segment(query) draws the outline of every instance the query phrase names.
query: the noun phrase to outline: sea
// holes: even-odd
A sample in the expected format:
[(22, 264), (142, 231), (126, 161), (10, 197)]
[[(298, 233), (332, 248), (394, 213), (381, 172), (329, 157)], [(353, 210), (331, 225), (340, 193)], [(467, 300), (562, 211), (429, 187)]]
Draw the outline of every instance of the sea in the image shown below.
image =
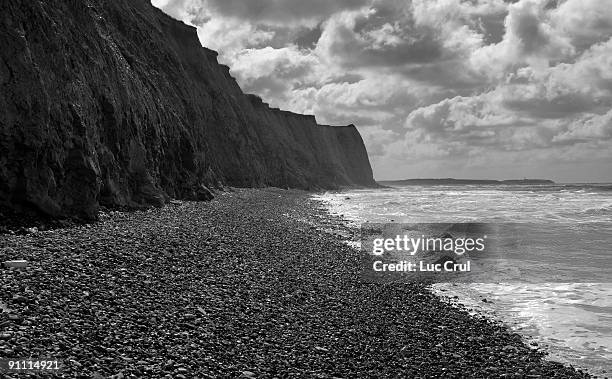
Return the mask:
[[(325, 193), (316, 196), (333, 214), (340, 215), (357, 228), (365, 223), (482, 223), (494, 225), (515, 225), (516, 238), (523, 238), (522, 244), (507, 245), (506, 250), (517, 250), (510, 264), (503, 265), (497, 262), (487, 270), (482, 270), (468, 283), (437, 283), (432, 285), (433, 291), (440, 296), (452, 299), (463, 307), (503, 322), (525, 338), (526, 342), (547, 350), (549, 358), (585, 370), (594, 375), (612, 377), (612, 184), (542, 184), (536, 185), (412, 185)], [(523, 235), (537, 235), (541, 237), (536, 243)], [(346, 241), (351, 244), (359, 248), (358, 241)], [(522, 275), (509, 275), (521, 271), (529, 273)], [(558, 275), (564, 270), (567, 275)]]

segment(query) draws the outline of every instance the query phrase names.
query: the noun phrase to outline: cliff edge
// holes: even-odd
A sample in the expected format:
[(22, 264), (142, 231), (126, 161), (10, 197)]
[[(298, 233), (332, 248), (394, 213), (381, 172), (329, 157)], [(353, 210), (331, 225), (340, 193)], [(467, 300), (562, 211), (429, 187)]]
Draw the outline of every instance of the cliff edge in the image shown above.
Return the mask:
[(218, 63), (217, 53), (201, 46), (195, 29), (169, 17), (145, 0), (119, 1), (17, 0), (0, 4), (0, 183), (0, 205), (16, 210), (35, 209), (53, 217), (76, 216), (95, 219), (99, 205), (112, 206), (161, 205), (171, 198), (198, 199), (202, 186), (215, 187), (226, 185), (244, 187), (274, 186), (309, 189), (375, 185), (363, 140), (353, 125), (337, 127), (318, 125), (313, 117), (272, 109), (257, 96), (244, 94), (225, 66)]

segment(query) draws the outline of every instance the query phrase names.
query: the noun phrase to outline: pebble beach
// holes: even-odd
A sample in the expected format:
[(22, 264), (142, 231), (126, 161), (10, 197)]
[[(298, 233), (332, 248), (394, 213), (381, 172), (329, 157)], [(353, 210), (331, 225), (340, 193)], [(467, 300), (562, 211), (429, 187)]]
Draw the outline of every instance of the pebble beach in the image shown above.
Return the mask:
[[(221, 193), (210, 202), (173, 202), (165, 207), (132, 212), (104, 212), (99, 222), (19, 235), (0, 234), (0, 261), (25, 258), (29, 263), (28, 268), (0, 268), (0, 357), (51, 357), (64, 363), (59, 376), (69, 378), (345, 378), (428, 377), (583, 378), (588, 374), (546, 359), (545, 352), (527, 344), (504, 325), (470, 312), (434, 295), (426, 285), (412, 283), (371, 284), (360, 281), (360, 253), (343, 242), (347, 235), (359, 233), (328, 212), (306, 192), (274, 189), (235, 189)], [(3, 374), (5, 378), (41, 377), (40, 373)]]

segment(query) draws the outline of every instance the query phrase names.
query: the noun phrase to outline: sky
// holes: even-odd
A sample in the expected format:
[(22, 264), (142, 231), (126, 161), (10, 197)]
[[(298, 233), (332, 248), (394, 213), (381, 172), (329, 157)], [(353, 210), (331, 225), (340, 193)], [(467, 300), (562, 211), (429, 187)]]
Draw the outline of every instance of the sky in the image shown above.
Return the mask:
[(287, 0), (152, 0), (153, 4), (172, 16), (196, 27), (202, 45), (220, 52), (219, 61), (227, 65), (245, 92), (258, 94), (272, 106), (300, 113), (314, 114), (320, 124), (342, 125), (355, 124), (363, 137), (377, 180), (412, 178), (546, 178), (561, 182), (612, 182), (612, 3), (606, 0)]

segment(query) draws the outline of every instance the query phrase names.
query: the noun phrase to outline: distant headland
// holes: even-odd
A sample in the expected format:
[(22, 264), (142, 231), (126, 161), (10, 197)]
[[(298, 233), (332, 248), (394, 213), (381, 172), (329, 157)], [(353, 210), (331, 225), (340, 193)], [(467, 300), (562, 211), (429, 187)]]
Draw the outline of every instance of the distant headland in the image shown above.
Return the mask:
[(524, 179), (502, 180), (469, 179), (439, 178), (419, 178), (417, 179), (391, 180), (389, 181), (379, 181), (380, 184), (385, 185), (462, 185), (546, 185), (555, 184), (554, 181), (546, 179)]

